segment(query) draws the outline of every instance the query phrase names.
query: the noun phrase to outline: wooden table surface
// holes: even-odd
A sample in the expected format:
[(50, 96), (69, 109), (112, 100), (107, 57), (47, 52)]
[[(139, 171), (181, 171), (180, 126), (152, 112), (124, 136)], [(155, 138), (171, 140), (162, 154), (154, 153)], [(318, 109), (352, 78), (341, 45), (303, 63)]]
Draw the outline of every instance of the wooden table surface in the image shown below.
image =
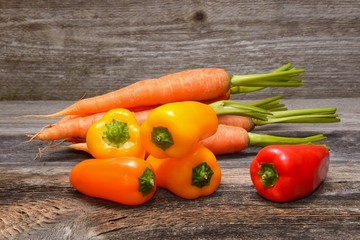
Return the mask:
[(289, 108), (320, 107), (336, 107), (343, 122), (328, 124), (276, 124), (256, 128), (255, 132), (286, 136), (304, 136), (321, 133), (329, 137), (323, 142), (331, 146), (330, 168), (325, 182), (309, 197), (289, 203), (273, 203), (262, 198), (256, 193), (249, 176), (249, 163), (260, 148), (251, 147), (237, 154), (221, 156), (218, 158), (223, 174), (222, 182), (218, 190), (211, 196), (194, 200), (184, 200), (163, 189), (159, 189), (152, 200), (140, 206), (132, 207), (84, 196), (69, 186), (68, 173), (76, 163), (90, 157), (86, 154), (65, 149), (58, 149), (44, 153), (40, 159), (32, 160), (39, 148), (44, 147), (47, 143), (36, 141), (24, 144), (26, 134), (35, 132), (45, 124), (52, 121), (48, 119), (24, 119), (15, 117), (23, 114), (36, 113), (48, 113), (68, 105), (70, 101), (20, 101), (0, 102), (0, 239), (163, 239), (294, 239), (359, 239), (360, 227), (360, 136), (359, 132), (360, 120), (359, 98), (321, 99), (323, 100), (302, 99), (282, 100)]
[[(141, 0), (73, 1), (54, 0), (48, 1), (36, 0), (18, 1), (0, 0), (0, 239), (76, 239), (347, 239), (360, 239), (360, 108), (360, 0), (300, 0), (224, 0), (210, 1), (188, 0), (159, 0), (145, 1)], [(342, 123), (315, 125), (275, 125), (259, 127), (255, 132), (286, 136), (305, 136), (322, 133), (328, 136), (326, 142), (331, 148), (331, 161), (327, 180), (311, 196), (295, 202), (280, 204), (266, 201), (256, 193), (249, 176), (249, 164), (260, 148), (251, 147), (240, 153), (218, 157), (224, 177), (218, 191), (211, 196), (191, 201), (181, 199), (160, 188), (151, 201), (137, 207), (130, 207), (81, 195), (69, 185), (68, 174), (74, 165), (90, 155), (61, 148), (44, 153), (41, 158), (33, 160), (39, 148), (45, 147), (48, 143), (35, 141), (25, 144), (25, 134), (33, 133), (54, 120), (15, 118), (21, 114), (51, 113), (81, 98), (102, 94), (146, 78), (152, 78), (190, 68), (220, 67), (232, 74), (264, 73), (289, 62), (305, 71), (302, 75), (304, 86), (300, 88), (268, 88), (258, 92), (232, 97), (250, 100), (282, 94), (289, 108), (322, 107), (337, 107)]]

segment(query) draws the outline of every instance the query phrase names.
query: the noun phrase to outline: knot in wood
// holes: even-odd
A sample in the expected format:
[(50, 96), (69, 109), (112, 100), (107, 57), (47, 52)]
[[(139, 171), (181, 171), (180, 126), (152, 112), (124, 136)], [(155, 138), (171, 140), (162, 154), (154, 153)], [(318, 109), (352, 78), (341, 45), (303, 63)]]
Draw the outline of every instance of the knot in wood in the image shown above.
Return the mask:
[(193, 20), (197, 22), (204, 22), (206, 20), (207, 16), (205, 12), (201, 10), (197, 11), (196, 11), (193, 16)]

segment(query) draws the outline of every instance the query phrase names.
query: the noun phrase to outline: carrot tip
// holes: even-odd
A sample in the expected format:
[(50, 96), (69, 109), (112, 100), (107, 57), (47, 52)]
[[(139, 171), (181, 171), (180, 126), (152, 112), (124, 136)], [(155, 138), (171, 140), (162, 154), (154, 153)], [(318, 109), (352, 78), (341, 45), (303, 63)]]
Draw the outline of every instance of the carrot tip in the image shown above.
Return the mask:
[(37, 133), (33, 134), (26, 134), (27, 137), (31, 139), (29, 139), (25, 141), (21, 143), (24, 144), (25, 144), (30, 142), (38, 137), (40, 133), (41, 134), (46, 128), (50, 128), (54, 125), (53, 124), (50, 124), (46, 125), (40, 129)]
[(63, 115), (59, 113), (53, 113), (55, 114), (42, 115), (38, 114), (40, 115), (30, 115), (32, 114), (28, 115), (24, 115), (16, 116), (16, 118), (48, 118), (59, 117)]
[(21, 144), (26, 144), (30, 142), (34, 139), (35, 139), (36, 135), (37, 134), (26, 134), (26, 137), (30, 138), (29, 139), (25, 141), (21, 142)]
[(61, 141), (57, 143), (56, 143), (53, 141), (51, 142), (46, 146), (42, 148), (38, 148), (38, 152), (37, 153), (33, 159), (34, 160), (38, 159), (36, 158), (41, 158), (43, 153), (49, 150), (50, 149), (57, 149), (62, 147), (61, 144), (62, 144), (66, 141), (64, 140)]

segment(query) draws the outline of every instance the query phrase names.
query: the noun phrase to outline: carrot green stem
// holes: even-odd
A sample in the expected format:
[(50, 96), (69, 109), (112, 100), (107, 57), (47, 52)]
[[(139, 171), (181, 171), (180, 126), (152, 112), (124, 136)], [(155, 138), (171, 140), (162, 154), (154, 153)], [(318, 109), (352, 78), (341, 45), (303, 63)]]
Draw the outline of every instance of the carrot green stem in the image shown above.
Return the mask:
[(249, 139), (249, 146), (258, 146), (263, 147), (268, 145), (277, 144), (307, 144), (319, 141), (326, 139), (325, 135), (320, 134), (307, 137), (299, 138), (301, 137), (284, 137), (269, 135), (263, 134), (249, 133), (251, 132), (248, 133)]
[[(292, 67), (290, 63), (278, 68), (268, 73), (262, 74), (237, 75), (231, 76), (231, 94), (246, 92), (257, 91), (262, 89), (266, 87), (298, 87), (303, 85), (301, 78), (297, 77), (300, 73), (304, 72), (304, 69), (299, 69)], [(243, 86), (246, 90), (240, 90)]]
[(232, 86), (230, 89), (230, 93), (233, 94), (242, 93), (246, 93), (255, 92), (263, 89), (266, 87), (254, 87), (238, 86)]
[(270, 97), (265, 99), (254, 101), (246, 104), (254, 106), (261, 107), (270, 103), (273, 103), (274, 101), (278, 101), (278, 100), (283, 98), (283, 96), (279, 95), (278, 96)]
[(248, 103), (244, 103), (232, 100), (225, 100), (219, 101), (209, 104), (215, 111), (219, 115), (238, 115), (251, 117), (254, 124), (258, 126), (276, 123), (330, 123), (339, 122), (340, 120), (336, 114), (336, 108), (313, 108), (303, 109), (287, 110), (284, 104), (280, 104), (279, 100), (283, 96), (276, 96)]
[(223, 101), (219, 101), (209, 104), (215, 111), (217, 115), (238, 115), (250, 117), (255, 119), (259, 119), (265, 121), (267, 120), (267, 115), (271, 113), (267, 110), (258, 107), (245, 104), (230, 100), (221, 100)]
[(265, 99), (252, 102), (246, 104), (253, 106), (260, 107), (260, 108), (272, 111), (287, 110), (287, 109), (283, 103), (282, 105), (279, 101), (279, 99), (281, 99), (284, 97), (280, 95), (272, 97), (270, 97)]
[(278, 100), (282, 98), (282, 96), (275, 96), (264, 99), (248, 103), (244, 103), (236, 101), (230, 100), (223, 100), (215, 102), (209, 104), (215, 111), (219, 115), (238, 115), (250, 117), (254, 119), (258, 119), (263, 121), (267, 120), (270, 114), (274, 111), (282, 110), (286, 110), (284, 104), (280, 104)]
[(273, 116), (279, 118), (279, 117), (298, 116), (302, 115), (319, 114), (333, 114), (335, 113), (337, 109), (335, 108), (311, 108), (307, 109), (297, 109), (293, 110), (281, 111), (274, 113), (273, 112)]
[(253, 119), (254, 124), (258, 126), (276, 123), (329, 123), (340, 122), (340, 119), (336, 113), (336, 108), (313, 108), (311, 109), (300, 109), (296, 110), (276, 111), (272, 112), (272, 114), (267, 117), (267, 120)]

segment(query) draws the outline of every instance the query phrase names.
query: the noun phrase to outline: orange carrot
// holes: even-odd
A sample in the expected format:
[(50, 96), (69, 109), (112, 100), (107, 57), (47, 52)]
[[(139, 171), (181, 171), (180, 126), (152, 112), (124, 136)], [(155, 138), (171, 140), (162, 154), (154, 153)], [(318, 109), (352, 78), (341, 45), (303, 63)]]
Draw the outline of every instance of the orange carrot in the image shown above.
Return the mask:
[(224, 69), (195, 69), (167, 75), (156, 79), (149, 79), (136, 82), (128, 86), (106, 94), (80, 100), (71, 105), (67, 108), (59, 112), (46, 116), (51, 117), (76, 114), (80, 115), (85, 114), (90, 114), (107, 111), (114, 108), (132, 108), (144, 106), (160, 105), (170, 102), (189, 100), (203, 100), (216, 98), (228, 92), (230, 88), (229, 75)]
[(43, 140), (52, 140), (67, 139), (71, 142), (71, 139), (85, 139), (88, 130), (92, 124), (101, 119), (104, 113), (99, 113), (91, 115), (82, 117), (75, 117), (68, 119), (62, 119), (57, 123), (52, 125), (48, 128), (42, 129), (37, 133), (31, 137), (32, 139)]
[[(219, 114), (219, 123), (228, 123), (230, 118), (235, 119), (239, 118), (241, 120), (234, 123), (249, 130), (252, 128), (251, 124), (252, 120), (247, 119), (242, 116), (254, 117), (257, 119), (263, 119), (264, 114), (268, 114), (268, 111), (256, 106), (264, 106), (268, 109), (272, 109), (272, 108), (282, 106), (278, 101), (281, 96), (277, 96), (250, 103), (242, 103), (233, 101), (229, 102), (218, 101), (208, 104)], [(105, 113), (96, 113), (88, 116), (70, 115), (65, 116), (57, 123), (46, 126), (42, 129), (30, 139), (47, 140), (67, 139), (68, 141), (75, 142), (84, 141), (87, 131), (92, 124), (100, 119)], [(152, 109), (150, 107), (148, 110), (136, 111), (134, 113), (139, 125), (140, 125), (146, 120), (149, 113)], [(236, 114), (240, 116), (227, 117), (222, 115), (227, 113), (230, 114)], [(271, 108), (267, 105), (271, 104)]]
[[(219, 124), (241, 127), (250, 132), (255, 126), (278, 123), (328, 123), (341, 121), (340, 120), (335, 113), (337, 108), (322, 108), (304, 109), (280, 111), (271, 112), (271, 114), (266, 120), (262, 120), (247, 116), (237, 115), (231, 115), (234, 114), (251, 114), (248, 112), (240, 112), (241, 103), (236, 103), (236, 106), (234, 110), (226, 106), (224, 108), (220, 107), (214, 107), (218, 115)], [(44, 140), (52, 140), (67, 139), (67, 141), (76, 142), (81, 142), (85, 139), (87, 131), (92, 124), (100, 119), (106, 113), (99, 113), (82, 117), (73, 117), (66, 119), (64, 118), (57, 123), (46, 126), (31, 138), (33, 139)], [(140, 111), (134, 113), (137, 120), (140, 125), (146, 120), (148, 115), (152, 109)], [(225, 115), (220, 115), (223, 111), (229, 109), (231, 110)], [(253, 113), (254, 116), (257, 116), (257, 113)]]
[[(99, 113), (81, 117), (76, 117), (66, 120), (62, 119), (55, 124), (49, 125), (43, 129), (33, 136), (29, 136), (38, 140), (52, 140), (66, 139), (70, 142), (81, 142), (85, 141), (87, 131), (93, 123), (100, 120), (105, 113)], [(236, 126), (241, 127), (249, 131), (251, 131), (255, 126), (251, 118), (242, 116), (234, 115), (222, 115), (218, 116), (219, 124), (223, 124)], [(134, 113), (137, 120), (140, 125), (144, 122), (152, 109), (148, 109), (150, 110), (146, 110), (135, 112)]]
[[(171, 74), (159, 78), (153, 79), (141, 80), (118, 90), (94, 97), (82, 99), (60, 111), (49, 115), (36, 115), (39, 117), (54, 117), (66, 115), (86, 115), (101, 112), (105, 112), (114, 108), (125, 108), (130, 109), (138, 107), (142, 107), (160, 105), (171, 102), (182, 101), (206, 101), (227, 96), (231, 93), (235, 93), (256, 91), (268, 87), (285, 87), (302, 86), (302, 80), (295, 77), (304, 71), (301, 69), (291, 68), (291, 64), (287, 64), (269, 73), (263, 74), (241, 75), (231, 75), (221, 68), (205, 68), (189, 70)], [(239, 85), (244, 88), (239, 89)]]
[(249, 139), (248, 132), (244, 129), (240, 127), (221, 125), (219, 125), (216, 133), (210, 137), (205, 139), (200, 142), (209, 149), (216, 155), (228, 154), (235, 153), (239, 152), (247, 147), (249, 143)]
[(222, 115), (218, 116), (219, 125), (220, 124), (222, 124), (232, 126), (240, 127), (244, 129), (249, 132), (250, 131), (251, 131), (255, 128), (255, 124), (252, 118), (251, 117), (235, 115)]
[[(307, 144), (323, 140), (326, 138), (320, 134), (307, 137), (300, 138), (294, 137), (284, 137), (268, 135), (260, 134), (250, 133), (241, 127), (231, 126), (220, 124), (215, 134), (201, 141), (201, 145), (202, 144), (209, 149), (216, 155), (232, 154), (240, 152), (246, 148), (250, 146), (261, 146), (261, 147), (273, 144)], [(66, 146), (72, 149), (83, 151), (87, 152), (87, 148), (86, 143), (76, 143), (72, 144)]]
[(326, 137), (320, 134), (302, 138), (292, 137), (283, 137), (261, 134), (257, 134), (248, 132), (244, 129), (240, 127), (224, 125), (220, 124), (215, 134), (201, 141), (201, 143), (209, 149), (216, 155), (230, 154), (237, 153), (241, 151), (250, 146), (261, 146), (261, 147), (273, 144), (307, 144), (318, 141), (324, 140)]
[(89, 153), (88, 150), (86, 142), (83, 142), (79, 143), (73, 143), (69, 145), (65, 146), (71, 149), (79, 151), (83, 151)]

